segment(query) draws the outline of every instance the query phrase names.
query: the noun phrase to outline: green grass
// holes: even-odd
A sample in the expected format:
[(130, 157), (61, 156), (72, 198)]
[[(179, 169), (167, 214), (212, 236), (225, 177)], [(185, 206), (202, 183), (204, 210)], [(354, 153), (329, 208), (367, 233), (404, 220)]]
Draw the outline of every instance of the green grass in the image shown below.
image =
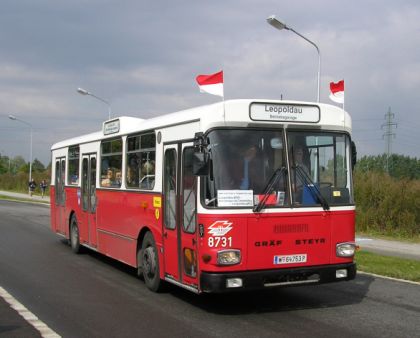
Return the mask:
[(390, 277), (420, 282), (420, 261), (380, 255), (364, 251), (357, 251), (355, 258), (357, 265), (357, 269), (364, 272), (367, 272)]

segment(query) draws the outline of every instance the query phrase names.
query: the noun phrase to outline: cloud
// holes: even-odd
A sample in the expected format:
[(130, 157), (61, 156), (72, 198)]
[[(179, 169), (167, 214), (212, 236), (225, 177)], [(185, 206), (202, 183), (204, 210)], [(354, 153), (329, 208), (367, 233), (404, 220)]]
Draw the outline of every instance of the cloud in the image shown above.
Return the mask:
[[(322, 60), (321, 77), (321, 101), (331, 103), (328, 98), (328, 83), (344, 78), (346, 82), (346, 106), (354, 120), (354, 138), (361, 140), (376, 138), (361, 148), (361, 153), (382, 153), (384, 148), (380, 126), (390, 105), (401, 126), (420, 126), (416, 98), (420, 88), (420, 45), (417, 41), (420, 30), (420, 4), (416, 1), (364, 1), (340, 2), (329, 0), (318, 1), (262, 0), (195, 2), (184, 0), (173, 2), (145, 1), (77, 0), (67, 3), (50, 0), (30, 1), (3, 1), (0, 16), (0, 41), (2, 48), (0, 59), (0, 141), (4, 145), (11, 130), (20, 134), (21, 128), (7, 118), (7, 113), (12, 112), (31, 122), (42, 140), (34, 146), (42, 161), (49, 162), (49, 144), (70, 137), (100, 129), (102, 120), (107, 117), (107, 106), (92, 98), (78, 95), (75, 88), (82, 87), (110, 101), (115, 114), (149, 117), (214, 102), (216, 98), (199, 93), (194, 79), (196, 75), (224, 70), (226, 98), (251, 98), (316, 100), (317, 80), (317, 54), (315, 48), (291, 32), (275, 30), (264, 21), (269, 15), (274, 14), (320, 47)], [(394, 149), (419, 158), (419, 149), (404, 146), (408, 142), (420, 145), (420, 137), (415, 130), (407, 129), (403, 134), (398, 131)], [(26, 146), (10, 144), (10, 152), (25, 154)], [(367, 119), (371, 130), (365, 132)]]

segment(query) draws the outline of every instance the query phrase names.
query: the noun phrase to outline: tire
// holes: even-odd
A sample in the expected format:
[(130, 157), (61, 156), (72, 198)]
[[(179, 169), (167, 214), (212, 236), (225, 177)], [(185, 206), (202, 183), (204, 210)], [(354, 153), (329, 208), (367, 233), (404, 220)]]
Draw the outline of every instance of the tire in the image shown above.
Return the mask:
[(143, 274), (143, 278), (147, 288), (154, 292), (160, 292), (163, 288), (163, 282), (160, 278), (160, 272), (158, 252), (156, 246), (153, 236), (151, 232), (147, 232), (143, 240), (141, 251), (141, 270)]
[(81, 252), (82, 248), (80, 244), (80, 238), (78, 225), (76, 216), (74, 214), (71, 218), (70, 225), (70, 244), (71, 248), (74, 253), (78, 254)]

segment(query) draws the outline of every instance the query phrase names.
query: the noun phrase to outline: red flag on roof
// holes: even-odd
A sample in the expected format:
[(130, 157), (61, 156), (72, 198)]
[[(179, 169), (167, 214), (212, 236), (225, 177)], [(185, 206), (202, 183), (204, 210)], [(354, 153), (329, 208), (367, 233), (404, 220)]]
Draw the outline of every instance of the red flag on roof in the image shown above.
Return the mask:
[(336, 83), (332, 82), (330, 84), (330, 94), (329, 96), (332, 101), (339, 103), (344, 103), (344, 80), (342, 80)]
[(223, 71), (220, 71), (220, 72), (208, 75), (199, 75), (195, 78), (199, 86), (201, 92), (224, 97), (223, 90)]

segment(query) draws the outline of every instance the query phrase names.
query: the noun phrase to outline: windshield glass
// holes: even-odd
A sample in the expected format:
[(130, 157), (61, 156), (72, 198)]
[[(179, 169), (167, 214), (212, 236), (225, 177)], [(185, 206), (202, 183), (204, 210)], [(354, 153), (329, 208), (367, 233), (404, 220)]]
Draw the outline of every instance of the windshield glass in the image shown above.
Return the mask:
[(326, 211), (331, 206), (354, 204), (353, 195), (350, 156), (350, 140), (348, 135), (342, 133), (305, 131), (287, 131), (288, 163), (286, 161), (286, 153), (283, 130), (239, 129), (222, 129), (211, 131), (208, 135), (208, 149), (210, 156), (210, 174), (203, 178), (202, 191), (203, 204), (207, 207), (238, 208), (244, 207), (253, 208), (258, 211), (264, 208), (277, 207), (322, 206)]
[(286, 170), (277, 170), (286, 167), (285, 154), (283, 143), (283, 132), (279, 130), (238, 129), (234, 130), (212, 130), (208, 135), (209, 144), (208, 149), (210, 154), (212, 171), (204, 180), (203, 188), (204, 196), (204, 204), (209, 207), (252, 207), (260, 202), (264, 197), (264, 193), (274, 173), (279, 176), (270, 187), (265, 203), (265, 207), (276, 206), (287, 206), (287, 185)]
[[(290, 175), (292, 186), (292, 197), (295, 205), (316, 205), (322, 203), (322, 198), (330, 205), (336, 205), (353, 203), (350, 164), (349, 158), (350, 150), (350, 141), (347, 135), (339, 133), (324, 133), (303, 131), (297, 132), (290, 132), (289, 130), (288, 135), (289, 159), (291, 168)], [(320, 199), (319, 193), (322, 195)]]

